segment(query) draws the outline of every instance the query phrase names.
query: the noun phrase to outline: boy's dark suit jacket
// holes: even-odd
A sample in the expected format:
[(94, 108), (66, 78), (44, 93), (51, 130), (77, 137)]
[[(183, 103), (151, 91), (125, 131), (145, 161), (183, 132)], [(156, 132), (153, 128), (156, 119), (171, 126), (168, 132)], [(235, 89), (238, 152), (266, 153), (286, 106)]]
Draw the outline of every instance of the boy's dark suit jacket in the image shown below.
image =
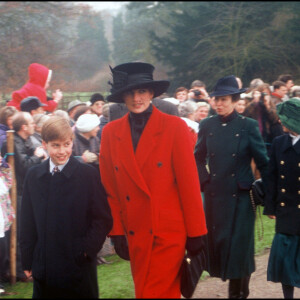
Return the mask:
[(49, 159), (38, 165), (31, 168), (28, 172), (25, 180), (21, 211), (21, 249), (22, 263), (24, 270), (32, 270), (33, 278), (48, 288), (61, 289), (83, 298), (98, 298), (98, 288), (96, 268), (96, 255), (101, 248), (107, 235), (112, 227), (112, 218), (105, 192), (101, 183), (99, 172), (94, 168), (86, 164), (81, 163), (72, 156), (62, 171), (53, 175), (49, 171)]

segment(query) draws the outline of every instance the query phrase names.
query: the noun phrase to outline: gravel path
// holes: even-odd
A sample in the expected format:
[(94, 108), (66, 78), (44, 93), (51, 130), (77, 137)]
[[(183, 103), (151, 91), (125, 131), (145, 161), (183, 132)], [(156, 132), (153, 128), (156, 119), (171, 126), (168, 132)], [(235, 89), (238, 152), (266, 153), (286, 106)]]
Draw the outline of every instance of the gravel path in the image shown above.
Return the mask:
[[(250, 294), (248, 298), (264, 298), (268, 299), (275, 298), (283, 298), (283, 296), (280, 283), (274, 283), (267, 280), (266, 273), (269, 255), (269, 248), (264, 254), (255, 257), (256, 271), (252, 274), (250, 282)], [(224, 282), (220, 278), (207, 277), (206, 279), (199, 282), (192, 298), (228, 298), (228, 281)], [(300, 289), (295, 287), (294, 298), (300, 299)]]

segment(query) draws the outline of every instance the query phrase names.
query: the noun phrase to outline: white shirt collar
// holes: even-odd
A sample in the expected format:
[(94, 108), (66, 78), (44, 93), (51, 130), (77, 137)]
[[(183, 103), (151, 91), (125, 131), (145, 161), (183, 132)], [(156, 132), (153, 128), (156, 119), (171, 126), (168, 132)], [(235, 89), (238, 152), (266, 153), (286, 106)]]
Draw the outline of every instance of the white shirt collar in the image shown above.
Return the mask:
[[(52, 173), (53, 169), (56, 165), (52, 162), (51, 158), (50, 157), (49, 164), (50, 173)], [(65, 164), (61, 165), (57, 165), (58, 168), (61, 172), (67, 163), (68, 163), (69, 159), (68, 160)]]
[(295, 135), (290, 134), (290, 135), (292, 139), (292, 145), (294, 145), (299, 141), (300, 137), (300, 135), (295, 136)]

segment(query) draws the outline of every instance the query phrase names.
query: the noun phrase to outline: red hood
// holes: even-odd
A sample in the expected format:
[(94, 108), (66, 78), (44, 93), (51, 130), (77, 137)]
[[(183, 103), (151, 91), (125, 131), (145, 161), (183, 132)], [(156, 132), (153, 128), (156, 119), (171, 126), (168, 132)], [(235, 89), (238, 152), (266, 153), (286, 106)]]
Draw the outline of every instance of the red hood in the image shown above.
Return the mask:
[(29, 81), (27, 82), (33, 83), (39, 85), (43, 88), (44, 88), (46, 81), (48, 77), (49, 69), (46, 67), (40, 64), (36, 63), (33, 63), (29, 66), (28, 71)]

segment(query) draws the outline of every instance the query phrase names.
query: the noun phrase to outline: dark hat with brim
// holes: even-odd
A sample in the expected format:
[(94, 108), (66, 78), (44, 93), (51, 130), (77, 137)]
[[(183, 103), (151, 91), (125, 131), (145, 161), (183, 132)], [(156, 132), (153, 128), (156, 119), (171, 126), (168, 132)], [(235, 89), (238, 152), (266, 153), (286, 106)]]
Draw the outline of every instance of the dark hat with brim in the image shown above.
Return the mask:
[(238, 83), (235, 76), (233, 75), (228, 75), (230, 76), (226, 76), (218, 80), (213, 92), (210, 95), (210, 97), (222, 96), (238, 94), (245, 92), (246, 90), (245, 88), (239, 89)]
[(157, 81), (153, 80), (153, 76), (154, 66), (150, 64), (146, 63), (138, 62), (132, 62), (119, 65), (112, 69), (110, 66), (112, 73), (113, 79), (113, 83), (107, 82), (112, 86), (111, 90), (111, 94), (106, 98), (110, 102), (123, 103), (123, 93), (127, 91), (139, 88), (147, 88), (152, 89), (154, 93), (154, 97), (157, 97), (167, 91), (170, 84), (170, 81), (163, 80)]
[(31, 112), (33, 110), (37, 109), (37, 108), (46, 106), (45, 104), (41, 103), (41, 102), (38, 97), (33, 96), (29, 96), (29, 97), (23, 99), (20, 104), (20, 110), (26, 112)]
[(300, 99), (298, 98), (293, 98), (276, 105), (276, 110), (280, 120), (282, 124), (283, 125), (290, 130), (299, 134), (300, 134)]

